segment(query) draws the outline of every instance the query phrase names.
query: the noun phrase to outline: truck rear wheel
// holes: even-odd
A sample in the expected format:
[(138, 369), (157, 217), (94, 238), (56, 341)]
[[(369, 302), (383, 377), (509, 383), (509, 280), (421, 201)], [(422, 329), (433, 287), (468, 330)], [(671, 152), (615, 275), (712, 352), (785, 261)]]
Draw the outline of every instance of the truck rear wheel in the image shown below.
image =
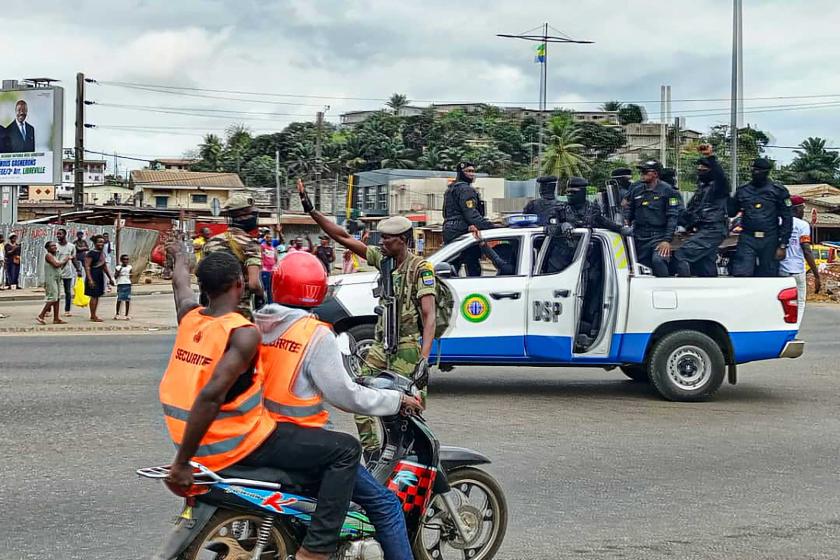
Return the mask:
[(375, 326), (371, 323), (363, 323), (352, 327), (346, 331), (353, 341), (352, 348), (355, 354), (351, 356), (344, 356), (345, 368), (356, 376), (361, 375), (362, 366), (366, 357), (368, 351), (375, 341)]
[(666, 399), (673, 401), (697, 401), (709, 398), (718, 390), (725, 378), (725, 360), (722, 350), (714, 340), (701, 332), (687, 330), (672, 332), (656, 342), (648, 362), (648, 373), (651, 381), (659, 393)]

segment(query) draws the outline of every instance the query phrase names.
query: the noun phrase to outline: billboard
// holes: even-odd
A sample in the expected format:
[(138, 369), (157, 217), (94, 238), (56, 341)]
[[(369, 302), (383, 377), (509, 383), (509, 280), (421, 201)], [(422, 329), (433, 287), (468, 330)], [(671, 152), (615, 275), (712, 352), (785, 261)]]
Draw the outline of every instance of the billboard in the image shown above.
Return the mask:
[(59, 87), (0, 89), (0, 185), (56, 185), (61, 183), (63, 126), (63, 89)]

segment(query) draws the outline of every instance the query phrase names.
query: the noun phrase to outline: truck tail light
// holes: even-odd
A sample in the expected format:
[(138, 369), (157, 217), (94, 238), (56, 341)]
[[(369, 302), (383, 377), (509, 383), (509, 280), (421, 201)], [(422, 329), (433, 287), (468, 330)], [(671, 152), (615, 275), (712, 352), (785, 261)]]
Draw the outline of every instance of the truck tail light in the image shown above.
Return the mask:
[(797, 288), (787, 288), (778, 293), (778, 298), (783, 308), (784, 319), (786, 323), (797, 323), (798, 315)]

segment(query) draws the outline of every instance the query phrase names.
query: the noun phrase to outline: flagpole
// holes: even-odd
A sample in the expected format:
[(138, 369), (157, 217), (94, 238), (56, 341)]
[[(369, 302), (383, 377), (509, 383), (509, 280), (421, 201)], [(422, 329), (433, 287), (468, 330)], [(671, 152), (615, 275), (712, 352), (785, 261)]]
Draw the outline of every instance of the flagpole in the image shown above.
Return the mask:
[[(539, 86), (539, 114), (537, 119), (538, 125), (538, 156), (537, 160), (538, 174), (543, 173), (541, 168), (542, 162), (544, 127), (544, 117), (547, 110), (547, 43), (566, 43), (591, 44), (592, 41), (574, 39), (552, 27), (551, 29), (559, 35), (549, 35), (550, 24), (546, 22), (541, 25), (519, 34), (497, 34), (498, 37), (523, 40), (538, 43), (538, 51), (537, 62), (541, 63)], [(536, 35), (537, 30), (542, 32)]]

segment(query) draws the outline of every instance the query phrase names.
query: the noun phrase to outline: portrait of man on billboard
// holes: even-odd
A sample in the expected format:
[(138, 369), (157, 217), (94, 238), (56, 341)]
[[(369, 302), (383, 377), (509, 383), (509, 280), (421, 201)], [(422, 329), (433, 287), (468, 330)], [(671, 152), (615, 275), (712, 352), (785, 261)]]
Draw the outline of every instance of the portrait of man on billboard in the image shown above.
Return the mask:
[(21, 99), (16, 102), (15, 107), (15, 120), (7, 126), (5, 130), (5, 152), (35, 152), (35, 130), (33, 126), (27, 122), (28, 108), (27, 102)]

